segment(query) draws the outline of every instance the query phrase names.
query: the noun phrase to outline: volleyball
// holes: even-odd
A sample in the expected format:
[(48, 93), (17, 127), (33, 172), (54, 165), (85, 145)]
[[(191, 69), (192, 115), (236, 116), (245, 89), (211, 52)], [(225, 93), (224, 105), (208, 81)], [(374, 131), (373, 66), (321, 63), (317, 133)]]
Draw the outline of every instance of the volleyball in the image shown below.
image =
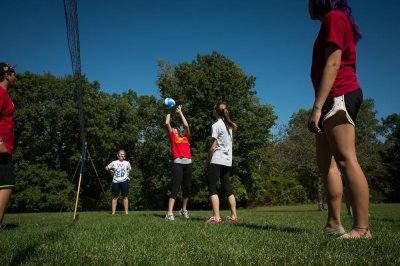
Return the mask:
[(164, 99), (163, 104), (165, 108), (170, 108), (175, 106), (176, 105), (175, 101), (171, 98), (168, 97)]

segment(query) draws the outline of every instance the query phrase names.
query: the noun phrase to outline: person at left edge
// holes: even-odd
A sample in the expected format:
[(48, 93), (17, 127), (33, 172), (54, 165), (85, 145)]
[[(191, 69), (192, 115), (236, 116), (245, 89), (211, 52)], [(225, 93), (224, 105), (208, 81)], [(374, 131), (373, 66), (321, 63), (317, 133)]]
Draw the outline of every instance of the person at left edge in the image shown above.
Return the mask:
[(14, 68), (5, 63), (0, 63), (0, 228), (4, 228), (3, 220), (5, 212), (12, 194), (12, 190), (15, 186), (16, 180), (14, 175), (14, 171), (12, 159), (12, 155), (14, 148), (14, 128), (16, 111), (13, 103), (8, 93), (9, 89), (15, 86), (17, 78), (16, 79)]

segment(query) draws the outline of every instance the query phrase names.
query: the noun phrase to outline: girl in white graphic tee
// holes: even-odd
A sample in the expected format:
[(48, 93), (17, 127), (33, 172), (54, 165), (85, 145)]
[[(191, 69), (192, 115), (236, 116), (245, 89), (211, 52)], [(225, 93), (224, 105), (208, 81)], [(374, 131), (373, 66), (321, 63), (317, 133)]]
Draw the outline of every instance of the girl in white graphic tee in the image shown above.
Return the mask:
[(115, 160), (105, 167), (105, 169), (113, 174), (112, 191), (113, 196), (112, 201), (112, 214), (114, 215), (116, 211), (117, 203), (120, 192), (123, 197), (123, 203), (125, 214), (128, 214), (128, 201), (129, 179), (129, 173), (131, 169), (131, 166), (129, 162), (124, 160), (126, 156), (125, 150), (120, 150), (117, 155), (118, 160)]

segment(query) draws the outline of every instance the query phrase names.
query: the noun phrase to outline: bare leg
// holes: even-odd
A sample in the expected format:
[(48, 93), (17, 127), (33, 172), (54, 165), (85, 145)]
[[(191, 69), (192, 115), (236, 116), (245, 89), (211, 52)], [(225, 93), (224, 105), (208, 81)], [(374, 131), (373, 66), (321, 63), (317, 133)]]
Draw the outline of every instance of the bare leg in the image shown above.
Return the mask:
[(368, 210), (369, 208), (369, 192), (367, 180), (357, 160), (355, 146), (355, 129), (353, 125), (343, 122), (345, 119), (342, 113), (336, 115), (331, 119), (326, 122), (327, 134), (331, 149), (334, 155), (336, 161), (340, 166), (344, 173), (347, 179), (347, 188), (349, 192), (353, 215), (353, 228), (349, 233), (350, 237), (365, 236), (372, 236), (368, 230), (369, 226)]
[(326, 195), (327, 197), (328, 215), (327, 222), (326, 226), (335, 229), (341, 227), (341, 221), (340, 216), (342, 195), (343, 193), (343, 188), (341, 178), (338, 170), (337, 165), (333, 157), (325, 134), (317, 134), (316, 139), (317, 163), (319, 167), (324, 182)]
[(128, 208), (129, 204), (128, 197), (123, 197), (123, 203), (125, 214), (128, 214)]
[(12, 193), (12, 189), (0, 189), (0, 227), (3, 223), (3, 221), (4, 215), (6, 210)]
[(118, 196), (114, 196), (112, 200), (112, 214), (114, 215), (116, 213), (116, 209), (118, 200)]
[(213, 210), (213, 215), (216, 219), (220, 219), (221, 217), (220, 218), (219, 203), (219, 199), (218, 195), (213, 195), (210, 197), (211, 201)]
[(232, 193), (232, 195), (228, 197), (228, 199), (231, 209), (231, 216), (232, 218), (236, 218), (237, 217), (236, 208), (236, 201), (234, 196)]
[(172, 215), (173, 213), (173, 211), (175, 200), (174, 198), (169, 198), (168, 209), (167, 213), (168, 215)]

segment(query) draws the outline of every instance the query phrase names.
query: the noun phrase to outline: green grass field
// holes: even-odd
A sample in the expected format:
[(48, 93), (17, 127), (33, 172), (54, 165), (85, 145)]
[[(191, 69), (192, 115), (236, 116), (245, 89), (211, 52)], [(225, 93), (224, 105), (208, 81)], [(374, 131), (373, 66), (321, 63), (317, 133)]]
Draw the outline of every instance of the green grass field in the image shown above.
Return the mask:
[[(325, 236), (320, 233), (326, 218), (326, 212), (316, 211), (316, 205), (262, 208), (249, 210), (239, 210), (238, 213), (243, 220), (239, 223), (207, 224), (203, 223), (210, 215), (211, 211), (192, 211), (190, 221), (177, 217), (175, 221), (169, 222), (164, 221), (165, 211), (151, 211), (131, 212), (128, 216), (120, 213), (112, 217), (108, 212), (81, 212), (75, 222), (72, 218), (72, 213), (47, 213), (7, 214), (5, 218), (8, 228), (0, 231), (0, 265), (179, 265), (272, 265), (276, 264), (305, 265), (400, 265), (400, 204), (380, 204), (371, 206), (370, 211), (371, 215), (370, 224), (374, 238), (369, 240), (338, 240), (334, 237)], [(344, 211), (343, 223), (346, 229), (351, 229), (351, 218), (346, 217)], [(224, 210), (225, 217), (230, 212)]]

